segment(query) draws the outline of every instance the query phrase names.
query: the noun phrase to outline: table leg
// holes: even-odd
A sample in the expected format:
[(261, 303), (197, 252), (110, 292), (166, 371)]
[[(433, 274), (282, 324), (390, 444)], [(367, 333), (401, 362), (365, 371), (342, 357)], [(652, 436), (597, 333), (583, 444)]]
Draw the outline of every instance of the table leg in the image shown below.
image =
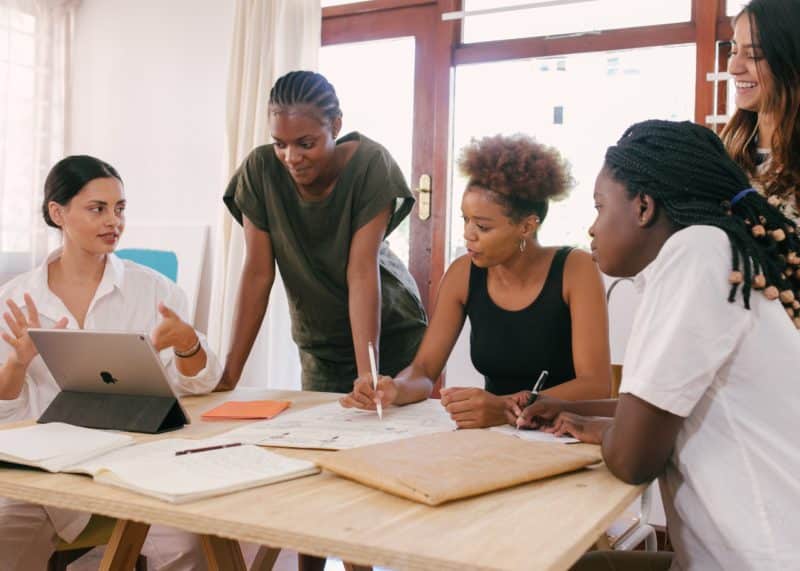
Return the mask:
[(203, 549), (207, 559), (209, 571), (247, 571), (244, 560), (238, 541), (210, 535), (202, 535), (201, 538)]
[(134, 568), (148, 532), (151, 525), (132, 521), (119, 519), (115, 526), (100, 565), (100, 571), (128, 571)]
[(253, 563), (250, 567), (250, 571), (271, 571), (281, 552), (280, 548), (270, 547), (266, 545), (263, 545), (258, 548), (258, 552), (255, 559), (253, 559)]
[(281, 550), (278, 548), (274, 548), (267, 546), (261, 546), (258, 551), (255, 558), (252, 563), (249, 571), (272, 571), (273, 568)]

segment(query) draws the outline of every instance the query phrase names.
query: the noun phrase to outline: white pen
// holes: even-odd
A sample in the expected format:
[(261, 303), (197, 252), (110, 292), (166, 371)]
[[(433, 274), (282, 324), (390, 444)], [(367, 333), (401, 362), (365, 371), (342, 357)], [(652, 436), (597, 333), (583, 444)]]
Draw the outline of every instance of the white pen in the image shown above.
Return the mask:
[[(370, 340), (368, 343), (368, 348), (371, 372), (373, 380), (373, 390), (377, 392), (378, 377), (374, 346)], [(382, 405), (380, 401), (376, 401), (377, 412), (380, 420), (382, 418)]]

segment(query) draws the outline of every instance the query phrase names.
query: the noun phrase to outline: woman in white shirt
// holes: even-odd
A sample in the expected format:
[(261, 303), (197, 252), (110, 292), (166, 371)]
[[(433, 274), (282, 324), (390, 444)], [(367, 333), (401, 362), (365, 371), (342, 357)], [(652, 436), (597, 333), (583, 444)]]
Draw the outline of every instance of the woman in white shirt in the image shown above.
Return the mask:
[(800, 91), (800, 0), (751, 0), (733, 20), (734, 31), (728, 70), (731, 77), (729, 86), (735, 88), (736, 109), (721, 135), (731, 156), (750, 176), (752, 184), (789, 218), (800, 224)]
[[(45, 410), (59, 390), (26, 331), (30, 327), (42, 327), (150, 331), (152, 343), (160, 352), (172, 385), (179, 394), (209, 393), (220, 379), (221, 367), (202, 336), (186, 321), (187, 303), (184, 293), (167, 278), (143, 266), (119, 258), (112, 254), (124, 229), (125, 196), (121, 179), (115, 168), (91, 156), (70, 156), (57, 163), (46, 178), (43, 216), (48, 225), (61, 229), (63, 243), (40, 267), (13, 279), (0, 290), (5, 329), (0, 342), (0, 422), (35, 419)], [(45, 507), (0, 497), (0, 570), (45, 569), (59, 537), (69, 542), (79, 535), (89, 520), (90, 514)], [(153, 526), (143, 550), (152, 568), (175, 570), (205, 569), (200, 543), (191, 534)]]
[(800, 449), (796, 441), (797, 413), (800, 408), (800, 337), (797, 333), (800, 286), (800, 243), (795, 225), (751, 187), (744, 172), (729, 158), (719, 138), (707, 128), (686, 122), (648, 121), (630, 127), (615, 146), (610, 147), (595, 186), (596, 219), (591, 229), (593, 254), (602, 272), (615, 276), (633, 276), (642, 296), (628, 343), (619, 400), (568, 402), (542, 397), (524, 411), (518, 422), (602, 445), (604, 460), (613, 474), (630, 483), (642, 483), (659, 477), (674, 556), (601, 552), (585, 557), (574, 569), (613, 569), (750, 570), (796, 570), (800, 557), (797, 530), (800, 526)]

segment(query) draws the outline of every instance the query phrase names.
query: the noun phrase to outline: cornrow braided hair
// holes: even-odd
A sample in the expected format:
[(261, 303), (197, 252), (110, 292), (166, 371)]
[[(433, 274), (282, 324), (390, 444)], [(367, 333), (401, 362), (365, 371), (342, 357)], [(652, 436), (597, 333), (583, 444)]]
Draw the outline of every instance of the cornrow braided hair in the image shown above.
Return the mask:
[(339, 101), (334, 88), (323, 75), (309, 71), (292, 71), (277, 80), (270, 91), (269, 100), (269, 105), (277, 107), (287, 107), (299, 105), (308, 105), (317, 109), (326, 120), (331, 121), (342, 116)]
[(682, 227), (694, 225), (710, 225), (722, 229), (729, 238), (732, 250), (732, 268), (728, 301), (733, 302), (738, 288), (742, 287), (744, 306), (749, 310), (751, 289), (760, 289), (768, 299), (780, 299), (796, 327), (800, 328), (800, 243), (795, 223), (788, 219), (769, 201), (752, 189), (745, 173), (728, 155), (721, 140), (711, 130), (693, 123), (652, 120), (636, 124), (627, 129), (616, 145), (607, 150), (605, 164), (612, 177), (626, 186), (630, 196), (645, 194), (655, 199), (674, 223)]

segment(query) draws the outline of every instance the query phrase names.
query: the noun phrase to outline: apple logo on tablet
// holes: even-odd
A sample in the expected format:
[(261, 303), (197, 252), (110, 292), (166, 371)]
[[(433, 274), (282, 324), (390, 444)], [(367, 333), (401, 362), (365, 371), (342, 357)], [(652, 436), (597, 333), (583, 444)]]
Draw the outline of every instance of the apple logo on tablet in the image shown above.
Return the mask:
[(114, 378), (112, 374), (106, 371), (101, 371), (100, 374), (102, 381), (107, 384), (113, 384), (117, 382), (119, 381), (115, 378)]

